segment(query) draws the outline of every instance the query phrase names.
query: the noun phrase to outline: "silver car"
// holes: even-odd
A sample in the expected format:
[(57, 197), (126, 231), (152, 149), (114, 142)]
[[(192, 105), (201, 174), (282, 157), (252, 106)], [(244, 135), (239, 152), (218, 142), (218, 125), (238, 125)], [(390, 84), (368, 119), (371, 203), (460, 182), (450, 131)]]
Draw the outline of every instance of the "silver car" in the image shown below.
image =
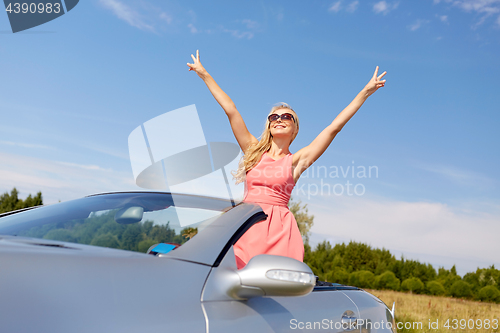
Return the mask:
[(393, 332), (393, 312), (381, 300), (358, 288), (338, 284), (316, 285), (316, 278), (306, 264), (287, 257), (264, 255), (253, 257), (245, 268), (237, 271), (233, 245), (250, 226), (266, 218), (260, 206), (206, 197), (154, 192), (126, 192), (95, 195), (72, 201), (0, 215), (0, 332), (93, 332), (212, 332)]

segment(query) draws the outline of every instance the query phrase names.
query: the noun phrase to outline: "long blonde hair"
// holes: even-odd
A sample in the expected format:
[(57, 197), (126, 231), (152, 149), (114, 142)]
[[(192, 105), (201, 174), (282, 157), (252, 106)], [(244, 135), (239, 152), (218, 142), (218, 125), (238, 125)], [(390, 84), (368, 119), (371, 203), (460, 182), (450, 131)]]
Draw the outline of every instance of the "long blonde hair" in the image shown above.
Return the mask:
[[(260, 160), (263, 154), (271, 149), (273, 138), (270, 129), (270, 123), (268, 119), (266, 119), (265, 126), (262, 134), (259, 139), (259, 142), (250, 146), (244, 154), (239, 163), (238, 170), (232, 173), (237, 185), (245, 180), (246, 173), (254, 167)], [(294, 110), (286, 103), (279, 103), (272, 108), (268, 116), (280, 109), (289, 109), (294, 116), (297, 129), (290, 142), (290, 145), (297, 135), (299, 127), (299, 120)]]

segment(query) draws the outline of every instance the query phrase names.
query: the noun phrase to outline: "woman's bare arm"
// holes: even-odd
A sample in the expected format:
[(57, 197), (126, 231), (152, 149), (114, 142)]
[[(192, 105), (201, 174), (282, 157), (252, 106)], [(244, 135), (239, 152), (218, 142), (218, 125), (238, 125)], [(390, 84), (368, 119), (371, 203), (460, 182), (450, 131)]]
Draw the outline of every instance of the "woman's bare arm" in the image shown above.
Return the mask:
[(243, 152), (246, 152), (247, 148), (251, 145), (258, 142), (258, 141), (248, 130), (243, 120), (234, 103), (231, 99), (219, 86), (212, 77), (201, 64), (200, 59), (199, 52), (197, 49), (196, 57), (191, 55), (194, 63), (186, 63), (189, 67), (189, 71), (195, 71), (198, 75), (205, 83), (216, 100), (224, 110), (228, 118), (234, 135), (239, 145)]
[(345, 109), (341, 112), (337, 116), (330, 125), (329, 125), (307, 146), (298, 151), (294, 156), (294, 165), (296, 166), (294, 170), (294, 179), (297, 181), (301, 174), (311, 165), (324, 153), (338, 133), (339, 133), (346, 123), (350, 120), (363, 104), (367, 98), (380, 88), (384, 86), (386, 80), (381, 80), (383, 76), (387, 73), (385, 72), (378, 76), (378, 66), (377, 66), (373, 76), (369, 82)]

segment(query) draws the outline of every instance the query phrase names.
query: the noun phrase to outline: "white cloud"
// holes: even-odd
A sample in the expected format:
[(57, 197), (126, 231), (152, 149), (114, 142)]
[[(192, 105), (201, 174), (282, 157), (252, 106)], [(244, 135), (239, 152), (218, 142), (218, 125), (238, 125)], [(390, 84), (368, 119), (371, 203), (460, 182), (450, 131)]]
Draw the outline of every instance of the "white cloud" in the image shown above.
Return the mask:
[(141, 30), (154, 32), (155, 30), (153, 26), (145, 22), (144, 18), (136, 11), (129, 6), (118, 0), (100, 0), (100, 3), (106, 8), (112, 11), (114, 15), (128, 23), (128, 24)]
[(198, 29), (191, 23), (189, 25), (188, 23), (188, 28), (190, 28), (190, 32), (194, 34), (197, 33), (198, 33)]
[(189, 10), (187, 13), (190, 18), (190, 19), (192, 22), (196, 22), (197, 18), (197, 17), (196, 13), (192, 10)]
[(245, 25), (243, 29), (235, 28), (236, 29), (231, 29), (220, 26), (221, 31), (228, 33), (232, 36), (238, 39), (252, 39), (255, 35), (255, 33), (262, 31), (261, 25), (257, 22), (250, 19), (244, 19), (235, 21), (241, 25)]
[(338, 1), (334, 3), (329, 7), (328, 11), (337, 13), (338, 12), (340, 11), (341, 7), (341, 3), (342, 1), (338, 0), (340, 1)]
[(173, 20), (172, 16), (165, 12), (162, 12), (160, 15), (160, 19), (161, 19), (168, 23), (166, 24), (171, 24)]
[(56, 148), (44, 145), (28, 143), (15, 142), (9, 141), (0, 141), (0, 144), (5, 145), (12, 146), (16, 146), (24, 148), (43, 149), (54, 149)]
[(438, 175), (458, 185), (465, 186), (471, 186), (481, 188), (485, 188), (495, 186), (495, 180), (488, 177), (479, 173), (448, 165), (434, 165), (422, 163), (417, 163), (414, 164), (415, 167)]
[(94, 165), (87, 165), (74, 163), (66, 162), (55, 161), (53, 162), (61, 165), (66, 166), (88, 170), (103, 171), (112, 172), (112, 169), (101, 168), (100, 166)]
[(379, 198), (371, 198), (356, 196), (315, 196), (308, 204), (309, 212), (315, 216), (312, 232), (323, 235), (337, 242), (347, 241), (351, 240), (370, 244), (371, 246), (407, 252), (456, 258), (483, 263), (499, 264), (500, 242), (496, 239), (500, 231), (500, 208), (493, 208), (489, 211), (482, 211), (466, 210), (461, 207), (454, 207), (438, 202), (408, 202)]
[(390, 12), (390, 11), (395, 9), (399, 6), (399, 2), (395, 2), (392, 4), (389, 3), (385, 1), (382, 1), (375, 3), (373, 7), (373, 11), (377, 14), (381, 13), (385, 15)]
[(223, 31), (228, 33), (232, 36), (238, 39), (247, 38), (245, 39), (250, 39), (254, 37), (254, 33), (253, 32), (236, 30), (232, 29), (223, 29)]
[(140, 189), (134, 183), (132, 172), (121, 172), (95, 165), (85, 165), (63, 161), (52, 161), (44, 159), (5, 153), (0, 153), (0, 193), (8, 191), (15, 187), (21, 192), (34, 194), (41, 190), (45, 204), (55, 203), (59, 200), (64, 201), (81, 197), (91, 194), (103, 192)]
[[(332, 12), (337, 13), (345, 7), (343, 5), (342, 7), (342, 0), (341, 0), (334, 2), (328, 9), (328, 11)], [(356, 11), (359, 5), (359, 1), (356, 0), (349, 3), (345, 8), (345, 11), (352, 13)]]
[(481, 13), (491, 14), (500, 13), (500, 0), (457, 0), (452, 2), (454, 5), (459, 7), (466, 11), (473, 11)]
[[(434, 0), (435, 5), (441, 2), (448, 3), (452, 5), (461, 9), (466, 12), (475, 13), (481, 14), (479, 19), (473, 27), (474, 28), (484, 23), (489, 16), (500, 14), (500, 0)], [(497, 23), (500, 22), (500, 16), (497, 17)]]
[(442, 21), (440, 22), (448, 23), (448, 16), (446, 15), (443, 15), (439, 16), (439, 19)]
[(356, 11), (358, 7), (359, 3), (359, 1), (354, 1), (352, 2), (347, 6), (346, 11), (352, 13)]
[(247, 29), (257, 29), (259, 26), (258, 22), (250, 20), (251, 19), (245, 19), (241, 21), (245, 26), (246, 24)]
[(377, 3), (373, 6), (373, 9), (376, 14), (377, 13), (386, 12), (388, 10), (388, 6), (386, 2), (385, 1), (381, 1)]
[(415, 31), (422, 27), (422, 25), (426, 24), (430, 21), (426, 20), (418, 19), (415, 23), (409, 26), (409, 28), (411, 31)]

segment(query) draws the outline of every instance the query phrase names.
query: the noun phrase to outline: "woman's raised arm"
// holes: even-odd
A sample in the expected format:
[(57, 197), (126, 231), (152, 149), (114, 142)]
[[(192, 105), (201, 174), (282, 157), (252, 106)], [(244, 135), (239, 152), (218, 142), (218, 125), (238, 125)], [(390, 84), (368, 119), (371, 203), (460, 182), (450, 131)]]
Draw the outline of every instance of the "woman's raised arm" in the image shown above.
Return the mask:
[(312, 143), (298, 151), (294, 156), (294, 165), (296, 166), (294, 170), (294, 178), (296, 182), (301, 174), (321, 156), (344, 126), (354, 115), (359, 109), (370, 95), (385, 85), (385, 80), (380, 80), (387, 74), (385, 72), (378, 76), (378, 65), (372, 77), (368, 83), (347, 107), (341, 112), (337, 116), (330, 125), (325, 128), (312, 142)]
[(234, 135), (244, 154), (248, 147), (253, 144), (259, 142), (248, 130), (243, 120), (234, 103), (228, 95), (222, 90), (209, 73), (205, 70), (200, 61), (199, 51), (197, 49), (196, 56), (191, 55), (194, 63), (186, 63), (189, 67), (189, 71), (195, 71), (198, 75), (205, 83), (216, 100), (224, 110), (228, 118)]

